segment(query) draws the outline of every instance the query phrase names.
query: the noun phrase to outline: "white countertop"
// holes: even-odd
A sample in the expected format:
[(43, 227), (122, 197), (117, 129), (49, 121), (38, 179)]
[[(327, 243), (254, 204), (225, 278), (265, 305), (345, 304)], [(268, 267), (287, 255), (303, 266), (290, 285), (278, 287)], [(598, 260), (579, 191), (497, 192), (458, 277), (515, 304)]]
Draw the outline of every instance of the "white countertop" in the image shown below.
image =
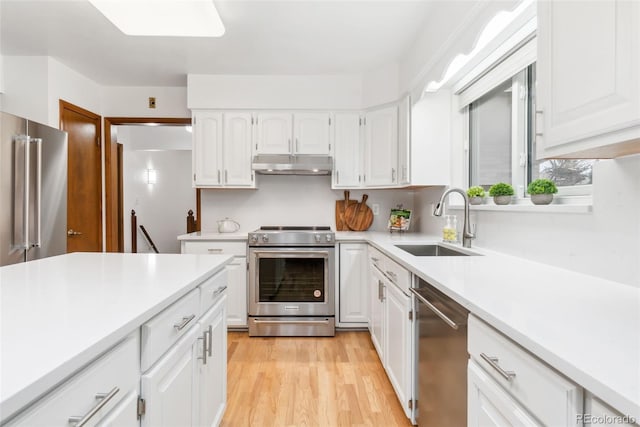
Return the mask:
[(336, 232), (336, 240), (341, 242), (360, 241), (371, 243), (391, 258), (458, 302), (569, 378), (605, 401), (622, 413), (640, 420), (640, 288), (502, 254), (477, 248), (470, 249), (486, 256), (452, 257), (417, 257), (397, 248), (395, 244), (438, 242), (438, 237), (408, 233), (396, 234), (373, 232)]
[[(364, 242), (372, 244), (404, 267), (456, 300), (472, 312), (581, 386), (590, 391), (624, 414), (640, 419), (640, 288), (603, 279), (479, 248), (470, 249), (485, 256), (455, 257), (416, 257), (394, 246), (398, 244), (439, 242), (439, 236), (411, 233), (365, 232), (336, 232), (336, 242)], [(182, 240), (246, 240), (248, 234), (193, 233), (178, 237)]]
[(74, 253), (0, 268), (0, 418), (5, 418), (38, 397), (121, 340), (135, 329), (231, 261), (232, 257), (227, 255), (129, 254), (101, 253)]
[(231, 240), (246, 241), (248, 238), (248, 233), (246, 232), (225, 233), (201, 231), (202, 232), (194, 232), (178, 236), (177, 239), (180, 241), (188, 241), (211, 240)]

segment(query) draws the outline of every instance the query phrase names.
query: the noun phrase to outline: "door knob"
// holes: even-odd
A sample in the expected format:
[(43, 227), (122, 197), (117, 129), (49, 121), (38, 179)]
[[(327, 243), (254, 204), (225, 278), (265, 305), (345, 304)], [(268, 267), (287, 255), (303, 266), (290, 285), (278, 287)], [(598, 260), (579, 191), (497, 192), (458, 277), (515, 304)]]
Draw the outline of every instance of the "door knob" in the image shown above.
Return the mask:
[(69, 236), (82, 235), (82, 232), (76, 231), (72, 230), (74, 229), (70, 229), (67, 231), (67, 235)]

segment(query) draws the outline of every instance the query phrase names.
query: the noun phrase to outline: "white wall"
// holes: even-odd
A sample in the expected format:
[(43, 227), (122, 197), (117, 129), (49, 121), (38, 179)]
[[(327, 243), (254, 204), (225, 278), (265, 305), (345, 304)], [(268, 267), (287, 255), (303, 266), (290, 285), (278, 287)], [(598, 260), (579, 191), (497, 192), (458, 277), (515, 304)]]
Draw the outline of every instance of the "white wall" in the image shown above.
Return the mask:
[[(191, 113), (187, 107), (187, 87), (124, 87), (104, 86), (101, 89), (102, 113), (104, 117), (168, 117), (176, 118), (191, 117)], [(148, 107), (148, 97), (156, 97), (156, 108), (152, 109)]]
[(383, 67), (364, 73), (362, 77), (362, 100), (361, 104), (362, 108), (369, 108), (391, 102), (397, 101), (401, 95), (399, 87), (399, 67), (397, 63), (391, 63)]
[[(259, 190), (202, 190), (202, 231), (217, 231), (216, 221), (228, 217), (240, 223), (242, 232), (252, 231), (263, 225), (328, 225), (335, 230), (335, 200), (344, 199), (343, 191), (331, 190), (331, 181), (329, 176), (279, 176), (257, 175)], [(352, 190), (349, 198), (360, 200), (364, 192), (369, 196), (367, 203), (370, 208), (375, 203), (380, 205), (380, 214), (376, 216), (370, 230), (385, 231), (390, 210), (400, 203), (406, 208), (412, 208), (413, 195), (412, 191), (396, 190), (378, 190), (358, 191)]]
[[(175, 127), (117, 126), (118, 141), (123, 143), (123, 187), (125, 252), (131, 252), (131, 229), (130, 214), (132, 209), (136, 211), (138, 224), (144, 226), (151, 236), (160, 253), (179, 253), (181, 249), (175, 236), (186, 233), (186, 218), (188, 210), (196, 211), (195, 191), (191, 186), (190, 172), (191, 168), (191, 150), (180, 149), (186, 146), (190, 148), (190, 136), (183, 128)], [(138, 252), (153, 252), (138, 228), (137, 235)], [(147, 184), (147, 169), (155, 169), (157, 173), (157, 184)]]
[(48, 56), (48, 109), (49, 125), (58, 128), (59, 126), (59, 100), (61, 99), (99, 115), (101, 114), (100, 91), (100, 85), (90, 79), (52, 58)]
[(360, 109), (362, 100), (362, 80), (360, 75), (320, 75), (312, 76), (290, 75), (209, 75), (189, 74), (188, 79), (188, 106), (193, 109), (204, 108), (235, 109), (253, 108), (258, 109)]
[[(549, 213), (541, 207), (540, 212), (473, 211), (472, 222), (476, 224), (476, 238), (473, 245), (498, 251), (591, 275), (640, 287), (640, 198), (637, 193), (640, 186), (640, 154), (613, 160), (601, 160), (594, 165), (593, 178), (593, 211), (589, 213)], [(441, 192), (430, 190), (422, 190), (416, 195), (415, 202), (417, 209), (422, 211), (424, 217), (420, 224), (421, 230), (439, 233), (442, 219), (428, 216), (423, 212), (428, 212), (433, 202), (438, 199)], [(462, 211), (448, 211), (457, 214), (460, 229), (462, 222)]]

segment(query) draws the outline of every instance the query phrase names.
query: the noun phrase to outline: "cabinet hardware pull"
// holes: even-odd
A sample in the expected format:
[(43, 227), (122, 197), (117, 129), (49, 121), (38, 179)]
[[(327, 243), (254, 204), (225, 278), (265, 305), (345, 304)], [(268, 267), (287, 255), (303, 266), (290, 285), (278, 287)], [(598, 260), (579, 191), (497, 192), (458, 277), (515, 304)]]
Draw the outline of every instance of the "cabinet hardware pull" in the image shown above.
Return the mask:
[(217, 170), (217, 182), (220, 183), (221, 175), (220, 170)]
[(498, 365), (499, 359), (496, 357), (487, 356), (484, 352), (479, 355), (507, 381), (511, 381), (512, 379), (516, 377), (516, 373), (512, 371), (507, 371)]
[(212, 357), (212, 330), (213, 326), (211, 325), (209, 325), (208, 330), (208, 332), (207, 330), (209, 336), (208, 355), (210, 357)]
[(295, 148), (297, 153), (299, 150), (299, 140), (296, 136), (295, 141), (296, 146)]
[(339, 171), (336, 171), (336, 184), (339, 184)]
[(384, 285), (382, 281), (378, 280), (378, 297), (380, 301), (384, 301)]
[(221, 248), (208, 248), (207, 251), (211, 253), (222, 253), (223, 251), (223, 249)]
[(288, 140), (288, 144), (289, 150), (291, 153), (292, 149), (292, 142), (290, 138)]
[(96, 394), (96, 399), (101, 401), (96, 405), (88, 412), (83, 416), (72, 416), (68, 418), (68, 422), (76, 427), (82, 427), (88, 423), (92, 417), (96, 415), (120, 390), (118, 387), (114, 387), (109, 393), (102, 393)]
[(224, 172), (224, 177), (225, 183), (228, 183), (228, 170), (225, 169)]
[(378, 261), (379, 263), (379, 258), (373, 257), (371, 257), (372, 260), (377, 263)]
[(543, 110), (536, 110), (535, 112), (535, 116), (536, 120), (534, 121), (535, 131), (535, 135), (538, 136), (543, 136), (543, 132), (540, 130), (539, 132), (539, 129), (542, 129), (542, 126), (539, 126), (538, 119), (539, 115), (542, 120), (543, 116)]
[(255, 324), (301, 324), (310, 325), (314, 324), (321, 325), (325, 325), (330, 322), (327, 320), (259, 320), (256, 319), (252, 320)]
[(181, 322), (176, 324), (174, 324), (174, 328), (178, 330), (176, 331), (179, 331), (185, 328), (187, 324), (191, 322), (195, 317), (195, 314), (192, 314), (192, 315), (184, 317), (183, 317)]
[(397, 275), (393, 272), (388, 270), (386, 270), (386, 274), (393, 280), (395, 281), (397, 279)]
[(203, 361), (203, 365), (207, 365), (207, 358), (208, 354), (207, 349), (207, 338), (208, 330), (206, 330), (201, 337), (198, 337), (198, 340), (202, 340), (203, 341), (203, 345), (202, 356), (199, 356), (198, 359)]
[(227, 289), (227, 286), (225, 285), (217, 289), (213, 292), (212, 297), (215, 297)]
[(395, 182), (396, 178), (396, 172), (395, 168), (392, 168), (392, 182)]

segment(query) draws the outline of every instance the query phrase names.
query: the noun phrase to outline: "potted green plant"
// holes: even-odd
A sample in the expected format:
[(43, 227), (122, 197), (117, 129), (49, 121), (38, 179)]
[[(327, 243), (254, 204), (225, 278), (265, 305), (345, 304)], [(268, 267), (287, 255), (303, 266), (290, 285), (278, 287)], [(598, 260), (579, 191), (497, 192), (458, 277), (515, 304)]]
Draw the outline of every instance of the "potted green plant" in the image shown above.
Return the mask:
[(467, 191), (467, 195), (469, 199), (469, 203), (473, 205), (479, 205), (483, 203), (483, 198), (484, 198), (486, 194), (484, 189), (480, 186), (471, 186)]
[(529, 184), (527, 188), (527, 193), (531, 195), (531, 200), (534, 204), (539, 205), (545, 205), (550, 203), (553, 199), (553, 194), (557, 193), (558, 190), (554, 182), (548, 179), (536, 179)]
[(489, 195), (493, 197), (495, 205), (505, 205), (510, 204), (511, 198), (514, 194), (514, 188), (509, 184), (500, 182), (495, 184), (490, 187), (489, 191)]

